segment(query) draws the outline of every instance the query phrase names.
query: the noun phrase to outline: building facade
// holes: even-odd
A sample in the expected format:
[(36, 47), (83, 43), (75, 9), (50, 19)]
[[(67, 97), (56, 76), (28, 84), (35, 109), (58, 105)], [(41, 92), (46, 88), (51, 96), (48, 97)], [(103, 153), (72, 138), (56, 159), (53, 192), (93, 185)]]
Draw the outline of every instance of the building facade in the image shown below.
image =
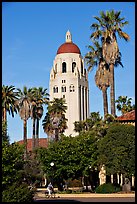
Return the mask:
[(72, 42), (72, 37), (71, 33), (67, 30), (66, 37), (66, 42), (61, 45), (58, 49), (53, 64), (53, 66), (50, 73), (50, 80), (49, 87), (50, 101), (51, 101), (55, 98), (64, 98), (66, 102), (67, 109), (65, 117), (68, 119), (67, 124), (68, 128), (65, 131), (65, 135), (69, 136), (70, 135), (74, 136), (77, 134), (74, 130), (74, 122), (77, 121), (85, 120), (89, 115), (89, 97), (88, 78), (86, 69), (84, 67), (84, 61), (81, 55), (81, 54), (80, 50), (78, 46)]

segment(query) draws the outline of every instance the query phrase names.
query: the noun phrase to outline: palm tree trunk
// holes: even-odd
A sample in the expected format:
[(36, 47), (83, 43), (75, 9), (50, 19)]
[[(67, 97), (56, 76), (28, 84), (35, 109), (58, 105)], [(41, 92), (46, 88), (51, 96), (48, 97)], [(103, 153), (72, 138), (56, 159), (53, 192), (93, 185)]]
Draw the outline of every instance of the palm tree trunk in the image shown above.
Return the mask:
[(102, 89), (103, 97), (103, 101), (104, 115), (104, 120), (105, 118), (108, 113), (108, 106), (107, 93), (107, 89), (104, 85)]
[(6, 109), (4, 106), (3, 111), (2, 118), (5, 123), (7, 119)]
[(115, 118), (115, 91), (114, 76), (114, 64), (110, 64), (110, 78), (111, 76), (110, 83), (111, 83), (110, 90), (111, 105), (111, 113)]
[(27, 120), (25, 118), (24, 123), (24, 142), (25, 146), (24, 159), (26, 159), (27, 155)]
[(58, 133), (58, 128), (55, 128), (55, 141), (58, 141), (58, 137), (59, 131)]
[(33, 118), (33, 129), (32, 142), (32, 152), (34, 150), (35, 146), (35, 118)]
[(39, 119), (37, 117), (36, 130), (36, 147), (40, 146), (39, 145)]

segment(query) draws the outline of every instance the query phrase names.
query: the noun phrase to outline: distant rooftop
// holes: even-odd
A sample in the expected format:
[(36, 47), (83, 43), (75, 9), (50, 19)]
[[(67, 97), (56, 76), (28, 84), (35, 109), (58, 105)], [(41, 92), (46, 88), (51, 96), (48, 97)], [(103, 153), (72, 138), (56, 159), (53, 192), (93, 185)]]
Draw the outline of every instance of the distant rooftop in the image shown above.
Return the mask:
[(135, 110), (133, 110), (131, 111), (126, 113), (116, 118), (116, 120), (121, 121), (135, 121)]
[[(48, 144), (48, 139), (46, 138), (39, 138), (39, 147), (43, 147), (47, 148)], [(27, 139), (27, 149), (28, 153), (30, 151), (32, 151), (32, 139)], [(17, 142), (20, 144), (24, 144), (24, 140), (21, 140)]]

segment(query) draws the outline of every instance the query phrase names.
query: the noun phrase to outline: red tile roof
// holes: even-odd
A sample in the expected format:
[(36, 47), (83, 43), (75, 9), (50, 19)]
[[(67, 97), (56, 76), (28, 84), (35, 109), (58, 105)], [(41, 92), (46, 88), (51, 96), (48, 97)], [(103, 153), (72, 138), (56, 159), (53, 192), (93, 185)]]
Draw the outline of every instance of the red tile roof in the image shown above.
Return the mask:
[(133, 110), (131, 111), (126, 113), (121, 116), (117, 117), (116, 120), (121, 121), (135, 121), (135, 110)]
[(66, 53), (76, 53), (81, 54), (79, 47), (75, 44), (71, 42), (66, 42), (60, 46), (57, 51), (57, 54)]
[[(43, 147), (47, 148), (48, 144), (48, 142), (47, 138), (39, 138), (39, 147)], [(27, 149), (28, 151), (32, 151), (32, 139), (27, 139)], [(21, 140), (17, 142), (20, 144), (23, 144), (24, 142), (25, 141)]]

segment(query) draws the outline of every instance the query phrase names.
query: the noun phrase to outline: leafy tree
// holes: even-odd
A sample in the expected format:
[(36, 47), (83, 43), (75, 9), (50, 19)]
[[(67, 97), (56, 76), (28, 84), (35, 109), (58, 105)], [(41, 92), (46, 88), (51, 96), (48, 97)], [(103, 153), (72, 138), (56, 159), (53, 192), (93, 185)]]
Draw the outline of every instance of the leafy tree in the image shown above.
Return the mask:
[(117, 106), (116, 106), (119, 112), (120, 110), (122, 114), (122, 115), (127, 112), (129, 112), (135, 109), (135, 105), (131, 105), (132, 98), (128, 98), (127, 96), (119, 96), (117, 100), (115, 101), (117, 104)]
[(97, 123), (102, 120), (102, 118), (99, 113), (100, 112), (91, 112), (89, 117), (84, 121), (75, 121), (74, 123), (75, 129), (74, 129), (75, 131), (80, 133), (82, 131), (86, 131), (93, 130), (93, 128), (95, 125)]
[(28, 185), (24, 183), (23, 185), (23, 181), (24, 177), (23, 176), (24, 167), (23, 152), (23, 146), (20, 146), (16, 143), (10, 144), (6, 141), (3, 141), (2, 146), (2, 202), (32, 202), (33, 200), (34, 192), (28, 189)]
[(85, 131), (86, 129), (86, 121), (75, 121), (74, 124), (74, 131), (80, 133), (81, 131)]
[(107, 134), (99, 141), (98, 150), (99, 154), (98, 159), (98, 164), (103, 165), (101, 164), (105, 164), (106, 168), (106, 171), (108, 175), (117, 173), (121, 173), (125, 175), (126, 176), (130, 176), (135, 173), (135, 128), (133, 125), (129, 125), (113, 123), (109, 127), (107, 131)]
[(118, 59), (119, 62), (119, 56), (120, 58), (119, 51), (117, 40), (117, 35), (127, 41), (129, 40), (129, 35), (122, 30), (124, 26), (128, 24), (128, 21), (124, 21), (125, 19), (124, 17), (120, 17), (121, 12), (120, 11), (116, 11), (112, 10), (110, 11), (106, 11), (106, 13), (103, 11), (100, 12), (100, 17), (95, 16), (94, 18), (99, 22), (97, 23), (93, 23), (91, 26), (91, 28), (95, 31), (91, 34), (90, 38), (94, 40), (98, 40), (100, 39), (102, 43), (102, 50), (103, 60), (109, 65), (110, 73), (110, 85), (111, 91), (110, 89), (111, 107), (111, 113), (115, 118), (115, 98), (114, 79), (114, 65)]
[(14, 113), (17, 113), (17, 110), (16, 101), (18, 98), (17, 92), (15, 91), (15, 87), (11, 85), (12, 86), (7, 86), (3, 85), (2, 88), (2, 120), (6, 122), (7, 122), (7, 112), (13, 116), (11, 117), (14, 117)]
[(2, 184), (3, 190), (7, 188), (7, 186), (11, 185), (21, 179), (22, 175), (21, 174), (21, 169), (23, 169), (23, 165), (24, 163), (22, 159), (23, 148), (16, 144), (17, 143), (9, 144), (7, 142), (3, 142), (2, 147)]
[[(95, 167), (97, 154), (96, 156), (96, 149), (97, 147), (95, 135), (93, 132), (86, 132), (75, 137), (71, 137), (71, 136), (67, 137), (62, 135), (61, 139), (57, 142), (51, 142), (48, 147), (47, 149), (41, 148), (39, 150), (39, 158), (42, 163), (43, 169), (43, 170), (47, 175), (50, 178), (54, 177), (54, 179), (58, 184), (59, 186), (59, 181), (64, 179), (66, 180), (70, 178), (78, 178), (85, 175), (89, 175), (89, 167), (90, 165), (92, 169)], [(51, 167), (49, 163), (54, 162), (54, 167)]]

